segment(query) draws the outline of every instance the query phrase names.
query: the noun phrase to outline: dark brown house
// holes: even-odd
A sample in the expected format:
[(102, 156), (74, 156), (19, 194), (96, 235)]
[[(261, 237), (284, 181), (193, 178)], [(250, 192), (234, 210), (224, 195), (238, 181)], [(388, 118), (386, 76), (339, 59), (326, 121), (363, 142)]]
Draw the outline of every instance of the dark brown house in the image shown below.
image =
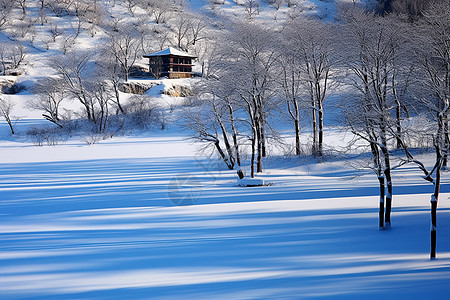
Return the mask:
[(149, 71), (155, 78), (166, 77), (171, 79), (182, 78), (188, 78), (192, 77), (192, 60), (196, 58), (196, 57), (185, 52), (170, 47), (166, 49), (155, 53), (149, 54), (142, 56), (149, 59)]

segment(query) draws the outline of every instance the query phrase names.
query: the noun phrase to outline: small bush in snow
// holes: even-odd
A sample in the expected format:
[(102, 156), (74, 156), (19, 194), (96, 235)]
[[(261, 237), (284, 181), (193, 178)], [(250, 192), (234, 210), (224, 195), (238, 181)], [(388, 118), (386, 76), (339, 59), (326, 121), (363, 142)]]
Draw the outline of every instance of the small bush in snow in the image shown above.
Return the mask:
[(31, 139), (32, 143), (37, 146), (43, 146), (45, 143), (49, 146), (53, 146), (58, 145), (62, 143), (66, 140), (67, 136), (67, 132), (61, 128), (49, 127), (31, 127), (27, 132), (27, 136)]

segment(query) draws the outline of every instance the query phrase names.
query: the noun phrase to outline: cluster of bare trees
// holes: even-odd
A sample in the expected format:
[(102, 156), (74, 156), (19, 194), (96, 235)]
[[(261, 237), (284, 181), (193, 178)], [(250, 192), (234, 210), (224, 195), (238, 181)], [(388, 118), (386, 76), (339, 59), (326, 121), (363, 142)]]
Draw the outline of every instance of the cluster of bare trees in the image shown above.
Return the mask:
[(6, 75), (8, 72), (8, 70), (14, 70), (18, 68), (24, 62), (26, 55), (25, 48), (20, 42), (10, 42), (0, 42), (0, 75)]
[[(431, 258), (435, 257), (436, 233), (436, 210), (440, 184), (440, 171), (446, 164), (450, 144), (448, 118), (450, 91), (450, 42), (449, 30), (450, 2), (446, 0), (429, 3), (419, 19), (398, 17), (394, 14), (381, 15), (365, 11), (354, 6), (348, 8), (342, 15), (342, 24), (325, 24), (315, 20), (304, 20), (296, 19), (286, 24), (281, 32), (264, 28), (256, 22), (248, 24), (236, 23), (230, 32), (219, 38), (226, 46), (215, 48), (214, 64), (209, 65), (208, 74), (199, 87), (198, 102), (186, 123), (195, 133), (193, 138), (214, 147), (229, 169), (235, 169), (242, 175), (241, 166), (246, 147), (250, 156), (250, 177), (262, 171), (262, 158), (268, 155), (267, 141), (276, 136), (271, 123), (271, 115), (282, 108), (291, 120), (295, 134), (295, 154), (301, 154), (302, 147), (300, 138), (301, 126), (306, 119), (310, 123), (312, 143), (311, 153), (319, 158), (324, 155), (324, 103), (335, 85), (340, 87), (345, 124), (359, 141), (363, 141), (372, 157), (368, 167), (373, 170), (379, 182), (380, 192), (379, 229), (390, 229), (393, 191), (392, 171), (407, 163), (414, 163), (423, 171), (425, 180), (435, 184), (432, 199), (432, 243)], [(423, 139), (434, 146), (436, 157), (433, 166), (427, 166), (413, 156), (411, 148), (423, 146)], [(426, 121), (414, 126), (419, 120)]]
[[(440, 169), (447, 164), (447, 155), (449, 148), (448, 121), (448, 110), (450, 87), (449, 81), (450, 71), (449, 14), (450, 1), (440, 1), (428, 5), (430, 9), (423, 12), (423, 17), (413, 23), (404, 23), (390, 15), (383, 17), (358, 11), (349, 12), (343, 26), (347, 56), (343, 61), (349, 72), (348, 77), (352, 79), (354, 95), (348, 98), (345, 107), (347, 122), (354, 134), (365, 141), (370, 147), (373, 159), (372, 168), (377, 176), (380, 184), (380, 212), (379, 223), (380, 229), (390, 228), (393, 185), (391, 171), (406, 163), (415, 163), (424, 173), (424, 179), (434, 184), (434, 190), (432, 198), (431, 257), (436, 256), (436, 210), (440, 184)], [(413, 136), (417, 132), (428, 137), (437, 152), (434, 165), (428, 168), (413, 156), (409, 148), (415, 146)], [(413, 120), (420, 115), (429, 121), (415, 128), (406, 127), (407, 120)], [(393, 165), (391, 153), (394, 148), (401, 148), (405, 154)], [(411, 116), (410, 111), (416, 116)]]
[[(36, 97), (31, 99), (28, 104), (29, 108), (41, 110), (45, 119), (55, 124), (62, 129), (71, 128), (71, 120), (85, 120), (90, 132), (109, 135), (121, 130), (134, 129), (129, 127), (135, 125), (141, 129), (148, 129), (150, 125), (155, 124), (159, 117), (154, 105), (149, 105), (153, 102), (144, 96), (136, 95), (124, 105), (121, 100), (120, 87), (128, 70), (120, 62), (129, 59), (126, 53), (115, 54), (110, 52), (115, 45), (108, 45), (108, 51), (89, 51), (75, 50), (54, 58), (50, 64), (54, 71), (54, 76), (38, 81), (34, 88)], [(75, 119), (67, 112), (74, 113), (64, 110), (64, 103), (73, 102), (80, 104), (82, 112), (76, 112)]]
[[(59, 17), (69, 14), (72, 24), (70, 33), (56, 23), (48, 25), (52, 43), (60, 40), (62, 56), (52, 59), (53, 77), (38, 82), (35, 88), (37, 97), (30, 101), (30, 107), (43, 111), (43, 117), (62, 129), (68, 116), (61, 113), (63, 101), (76, 101), (82, 108), (81, 118), (87, 119), (96, 132), (106, 132), (112, 121), (120, 129), (130, 115), (139, 126), (146, 126), (153, 121), (157, 109), (147, 98), (138, 96), (123, 104), (119, 86), (129, 78), (133, 66), (145, 51), (159, 50), (170, 44), (186, 51), (195, 51), (203, 68), (203, 78), (196, 87), (196, 93), (185, 121), (193, 133), (193, 138), (217, 152), (227, 167), (243, 177), (243, 161), (248, 158), (251, 178), (263, 170), (264, 157), (270, 155), (270, 146), (281, 142), (274, 126), (274, 120), (288, 120), (295, 138), (292, 152), (296, 155), (311, 154), (321, 161), (326, 153), (324, 123), (327, 115), (326, 104), (328, 96), (339, 93), (342, 99), (343, 125), (350, 130), (358, 141), (362, 141), (371, 157), (368, 166), (377, 177), (380, 189), (379, 229), (390, 229), (393, 192), (392, 171), (407, 163), (415, 163), (434, 186), (432, 200), (432, 245), (431, 256), (435, 258), (436, 214), (440, 183), (440, 170), (447, 165), (450, 143), (448, 117), (450, 93), (450, 42), (449, 31), (450, 1), (425, 1), (407, 0), (379, 1), (379, 13), (367, 12), (353, 5), (344, 7), (339, 24), (327, 24), (315, 19), (293, 18), (276, 30), (254, 21), (222, 23), (222, 33), (212, 35), (208, 20), (189, 12), (180, 0), (111, 0), (109, 5), (114, 6), (120, 2), (132, 16), (126, 20), (112, 15), (106, 18), (105, 2), (88, 0), (36, 0), (40, 18), (33, 20), (28, 11), (31, 0), (0, 0), (0, 29), (7, 28), (14, 10), (21, 14), (21, 21), (14, 20), (15, 28), (21, 28), (17, 40), (31, 34), (29, 28), (36, 22), (46, 23), (48, 14)], [(8, 69), (18, 68), (26, 56), (22, 43), (0, 43), (0, 72), (3, 76)], [(78, 50), (72, 46), (85, 29), (94, 37), (96, 30), (104, 30), (104, 47), (94, 52)], [(436, 158), (433, 166), (427, 166), (415, 157), (411, 148), (424, 145), (424, 139), (435, 148)], [(259, 12), (259, 0), (239, 0), (252, 20)], [(10, 115), (13, 104), (4, 96), (0, 102), (0, 112), (13, 130)], [(295, 6), (296, 1), (265, 0), (276, 8), (284, 4)], [(310, 137), (306, 144), (302, 138), (307, 131)], [(224, 1), (216, 0), (210, 3), (219, 6)], [(424, 120), (418, 128), (417, 120)]]
[[(334, 51), (331, 41), (331, 31), (326, 25), (316, 20), (304, 20), (298, 19), (288, 23), (281, 32), (271, 31), (255, 23), (234, 23), (231, 31), (220, 37), (222, 45), (211, 49), (214, 54), (208, 61), (215, 61), (208, 65), (208, 71), (201, 85), (198, 97), (202, 99), (200, 110), (217, 112), (209, 118), (198, 118), (198, 114), (186, 123), (197, 133), (195, 139), (214, 145), (229, 168), (240, 170), (240, 156), (239, 149), (250, 148), (250, 177), (263, 170), (263, 158), (268, 155), (268, 142), (278, 136), (269, 120), (281, 111), (286, 114), (291, 121), (295, 132), (295, 153), (299, 156), (304, 148), (300, 141), (303, 120), (310, 119), (312, 131), (311, 153), (320, 159), (324, 154), (324, 103), (333, 84), (331, 83)], [(203, 100), (212, 98), (211, 103)]]

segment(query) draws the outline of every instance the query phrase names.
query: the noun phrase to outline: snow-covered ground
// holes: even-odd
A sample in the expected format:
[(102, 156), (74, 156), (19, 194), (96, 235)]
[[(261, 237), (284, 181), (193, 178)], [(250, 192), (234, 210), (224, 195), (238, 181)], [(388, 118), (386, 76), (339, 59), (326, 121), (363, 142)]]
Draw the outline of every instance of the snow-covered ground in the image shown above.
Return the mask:
[[(403, 299), (447, 298), (449, 289), (450, 277), (450, 212), (448, 175), (444, 174), (438, 217), (438, 260), (429, 261), (429, 202), (432, 186), (420, 178), (420, 174), (412, 165), (395, 172), (394, 189), (393, 227), (391, 231), (378, 231), (377, 223), (378, 191), (376, 177), (372, 174), (354, 171), (344, 159), (318, 164), (306, 159), (273, 158), (265, 162), (265, 173), (260, 177), (273, 186), (245, 188), (238, 187), (234, 174), (224, 170), (218, 162), (198, 155), (195, 146), (189, 143), (174, 123), (169, 130), (131, 137), (120, 137), (88, 145), (82, 141), (69, 141), (62, 145), (37, 147), (29, 143), (1, 139), (0, 147), (0, 298), (8, 299), (271, 299), (333, 298), (350, 299), (372, 298)], [(1, 122), (2, 136), (7, 136), (8, 126)], [(432, 163), (432, 154), (424, 154), (422, 158)]]
[[(164, 80), (147, 93), (167, 109), (168, 123), (165, 129), (99, 140), (90, 145), (80, 136), (62, 141), (56, 146), (35, 146), (26, 135), (28, 128), (44, 123), (40, 112), (28, 110), (25, 103), (34, 96), (30, 91), (8, 96), (14, 100), (13, 118), (17, 136), (12, 138), (7, 124), (0, 119), (0, 299), (356, 299), (447, 299), (450, 289), (450, 182), (448, 173), (444, 171), (438, 208), (437, 260), (429, 260), (430, 228), (429, 200), (434, 187), (422, 179), (420, 171), (411, 164), (394, 171), (394, 190), (392, 230), (378, 231), (378, 185), (375, 174), (354, 169), (355, 158), (329, 153), (325, 161), (319, 164), (311, 158), (273, 157), (264, 160), (264, 173), (258, 177), (270, 186), (239, 188), (235, 173), (225, 169), (220, 161), (201, 154), (177, 121), (182, 114), (181, 99), (160, 94), (174, 83), (185, 84), (187, 80)], [(28, 86), (51, 71), (46, 64), (59, 51), (54, 44), (48, 52), (35, 49), (28, 54), (27, 74), (18, 80)], [(345, 144), (351, 137), (339, 131), (330, 119), (325, 136), (326, 150)], [(335, 11), (335, 1), (299, 1), (331, 19)], [(103, 37), (98, 32), (99, 38), (81, 37), (80, 46), (96, 47)], [(259, 18), (274, 19), (276, 11), (263, 3)], [(229, 0), (221, 9), (239, 15), (244, 9)], [(210, 5), (205, 0), (191, 0), (191, 6), (197, 10)], [(433, 165), (433, 153), (424, 153), (419, 156), (428, 166)], [(77, 110), (78, 103), (69, 103), (70, 109)], [(310, 138), (305, 131), (304, 143)], [(0, 33), (0, 40), (8, 38)]]

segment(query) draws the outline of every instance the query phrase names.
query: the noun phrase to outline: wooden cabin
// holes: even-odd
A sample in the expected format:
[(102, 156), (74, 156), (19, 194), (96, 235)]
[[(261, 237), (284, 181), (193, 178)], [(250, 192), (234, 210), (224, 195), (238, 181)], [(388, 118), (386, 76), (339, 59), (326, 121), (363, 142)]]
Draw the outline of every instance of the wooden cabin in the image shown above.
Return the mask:
[(166, 77), (171, 79), (184, 78), (191, 78), (193, 74), (192, 69), (192, 60), (196, 58), (196, 57), (185, 52), (170, 47), (166, 49), (155, 53), (147, 54), (142, 57), (149, 58), (149, 71), (155, 78)]

